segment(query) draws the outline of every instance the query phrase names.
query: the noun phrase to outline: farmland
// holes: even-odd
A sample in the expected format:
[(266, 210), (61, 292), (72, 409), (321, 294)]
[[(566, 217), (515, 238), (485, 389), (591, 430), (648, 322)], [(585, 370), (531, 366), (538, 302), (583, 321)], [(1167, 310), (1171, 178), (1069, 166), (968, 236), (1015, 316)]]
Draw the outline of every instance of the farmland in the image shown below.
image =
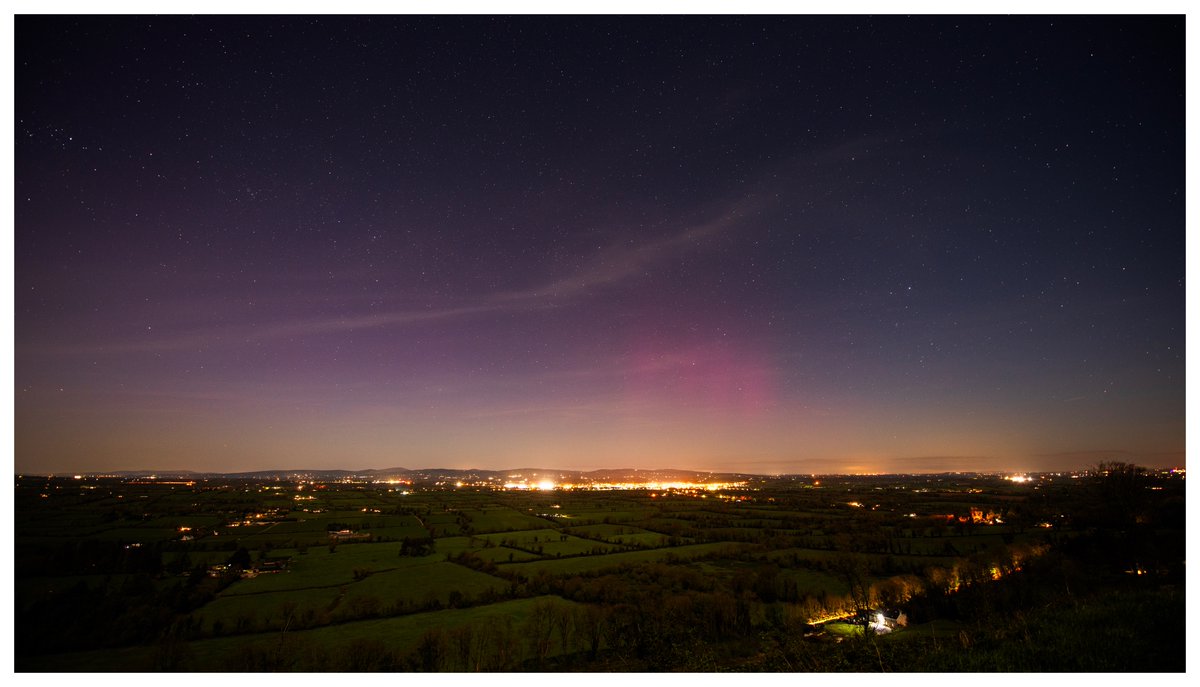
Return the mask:
[[(1080, 598), (1113, 598), (1113, 592), (1145, 595), (1168, 607), (1182, 598), (1183, 480), (1169, 475), (1143, 475), (1138, 487), (1139, 521), (1127, 523), (1105, 506), (1106, 482), (1094, 476), (1045, 475), (1024, 484), (986, 475), (754, 478), (718, 488), (680, 486), (599, 491), (557, 488), (517, 490), (432, 481), (209, 478), (184, 480), (18, 477), (16, 486), (17, 670), (684, 670), (879, 669), (886, 652), (894, 669), (933, 669), (954, 664), (937, 637), (996, 637), (1015, 612), (1037, 619), (1068, 586)], [(860, 622), (866, 609), (897, 609), (905, 620), (877, 637)], [(1019, 665), (1051, 667), (1041, 655)]]

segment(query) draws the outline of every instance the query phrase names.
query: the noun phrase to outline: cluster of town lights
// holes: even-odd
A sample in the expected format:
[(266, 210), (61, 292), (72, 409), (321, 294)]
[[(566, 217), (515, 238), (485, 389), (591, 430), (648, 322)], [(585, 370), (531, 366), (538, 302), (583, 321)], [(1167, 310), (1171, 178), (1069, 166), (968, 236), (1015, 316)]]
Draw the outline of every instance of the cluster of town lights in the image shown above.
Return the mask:
[(517, 482), (511, 481), (503, 484), (504, 490), (531, 490), (542, 491), (565, 490), (640, 490), (673, 491), (699, 490), (714, 491), (735, 488), (741, 488), (746, 486), (746, 482), (700, 483), (692, 482), (592, 482), (580, 484), (570, 483), (556, 483), (550, 480), (543, 480), (533, 483), (526, 481)]

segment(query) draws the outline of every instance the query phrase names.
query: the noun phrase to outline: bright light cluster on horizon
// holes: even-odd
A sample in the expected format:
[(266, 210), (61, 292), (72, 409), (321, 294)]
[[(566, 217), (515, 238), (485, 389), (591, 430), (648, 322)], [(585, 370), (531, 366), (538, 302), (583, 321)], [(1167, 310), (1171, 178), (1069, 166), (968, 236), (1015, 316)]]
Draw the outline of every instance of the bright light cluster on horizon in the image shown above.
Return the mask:
[(1005, 478), (1006, 480), (1011, 481), (1015, 483), (1025, 483), (1030, 481), (1034, 479), (1026, 475), (1013, 475)]
[(542, 491), (565, 490), (635, 490), (680, 491), (699, 490), (714, 491), (746, 487), (747, 482), (723, 482), (717, 483), (695, 482), (592, 482), (580, 484), (570, 483), (556, 483), (550, 480), (542, 480), (535, 483), (510, 481), (503, 484), (504, 490), (531, 490)]

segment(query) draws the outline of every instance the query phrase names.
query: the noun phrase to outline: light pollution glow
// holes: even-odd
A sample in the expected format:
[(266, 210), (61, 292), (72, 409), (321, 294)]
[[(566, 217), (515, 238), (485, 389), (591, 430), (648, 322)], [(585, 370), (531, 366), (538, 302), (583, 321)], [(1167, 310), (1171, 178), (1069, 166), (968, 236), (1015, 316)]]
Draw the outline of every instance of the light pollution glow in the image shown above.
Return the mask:
[[(743, 488), (747, 487), (747, 482), (692, 482), (680, 481), (664, 482), (656, 481), (634, 482), (588, 482), (579, 484), (567, 482), (559, 483), (549, 480), (543, 480), (533, 483), (526, 481), (512, 481), (502, 484), (504, 490), (532, 490), (536, 491), (573, 490), (608, 491), (634, 490), (673, 491), (716, 491)], [(479, 486), (488, 486), (494, 488), (495, 485), (485, 484)]]

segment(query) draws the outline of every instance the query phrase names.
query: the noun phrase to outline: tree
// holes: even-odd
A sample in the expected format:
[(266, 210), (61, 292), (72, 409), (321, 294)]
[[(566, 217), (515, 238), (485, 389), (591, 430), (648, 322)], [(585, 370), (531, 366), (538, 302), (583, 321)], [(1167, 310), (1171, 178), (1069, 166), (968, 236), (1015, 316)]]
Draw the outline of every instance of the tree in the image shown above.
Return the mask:
[(249, 568), (251, 565), (251, 559), (250, 552), (244, 547), (239, 547), (230, 557), (227, 562), (236, 569), (240, 570)]
[(556, 604), (555, 626), (558, 631), (562, 653), (567, 654), (571, 652), (572, 641), (575, 630), (575, 614), (569, 605)]
[(435, 628), (424, 633), (420, 639), (416, 650), (418, 665), (418, 669), (427, 672), (433, 672), (442, 668), (447, 654), (446, 647), (447, 643), (445, 635), (440, 628)]
[(602, 640), (606, 633), (608, 612), (605, 607), (595, 604), (585, 604), (576, 611), (576, 626), (582, 634), (588, 645), (590, 659), (595, 660), (599, 651)]
[(478, 642), (476, 642), (474, 633), (470, 625), (463, 625), (450, 630), (447, 637), (450, 648), (457, 662), (457, 669), (462, 672), (475, 671), (479, 670)]
[(1129, 526), (1137, 524), (1143, 515), (1147, 499), (1148, 476), (1146, 468), (1128, 463), (1112, 461), (1099, 463), (1094, 470), (1099, 477), (1100, 495), (1103, 501), (1102, 511), (1108, 516), (1108, 520), (1121, 526)]
[(511, 619), (507, 617), (502, 617), (482, 625), (478, 639), (480, 658), (478, 669), (487, 672), (509, 670), (516, 666), (518, 658), (518, 639), (515, 635)]
[(765, 563), (756, 567), (754, 571), (752, 590), (761, 601), (768, 603), (774, 602), (778, 596), (780, 567), (773, 563)]
[(545, 658), (550, 650), (554, 634), (556, 613), (555, 604), (549, 600), (543, 600), (535, 604), (523, 628), (539, 667), (543, 665)]
[(870, 609), (870, 581), (865, 560), (853, 554), (843, 553), (835, 557), (830, 564), (830, 569), (846, 586), (856, 612), (860, 614)]

